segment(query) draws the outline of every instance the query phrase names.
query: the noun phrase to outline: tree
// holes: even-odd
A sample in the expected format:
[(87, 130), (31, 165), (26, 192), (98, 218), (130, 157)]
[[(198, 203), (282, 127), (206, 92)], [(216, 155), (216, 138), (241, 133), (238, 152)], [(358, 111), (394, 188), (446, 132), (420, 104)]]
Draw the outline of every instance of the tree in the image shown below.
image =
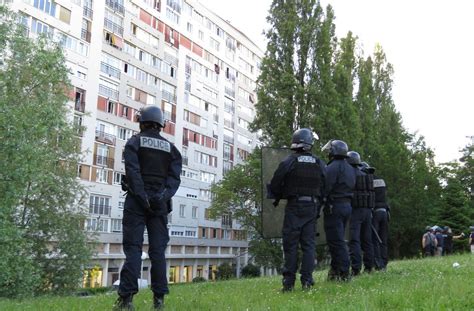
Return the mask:
[(75, 130), (68, 120), (67, 98), (68, 74), (62, 49), (48, 38), (42, 36), (35, 40), (28, 38), (24, 27), (17, 22), (17, 16), (0, 6), (0, 58), (2, 62), (0, 69), (0, 148), (0, 190), (2, 194), (0, 201), (1, 244), (0, 265), (2, 272), (0, 279), (0, 296), (29, 295), (49, 290), (66, 291), (73, 289), (78, 285), (82, 275), (82, 267), (89, 261), (91, 252), (86, 234), (83, 229), (85, 214), (81, 207), (84, 191), (75, 176), (80, 158), (80, 141), (75, 135)]

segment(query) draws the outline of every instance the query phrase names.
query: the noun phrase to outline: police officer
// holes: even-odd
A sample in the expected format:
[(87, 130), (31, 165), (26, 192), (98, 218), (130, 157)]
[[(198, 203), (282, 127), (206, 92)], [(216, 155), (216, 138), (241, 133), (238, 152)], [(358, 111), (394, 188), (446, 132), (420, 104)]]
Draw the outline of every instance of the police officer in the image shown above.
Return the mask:
[(302, 256), (300, 272), (303, 289), (309, 289), (314, 283), (312, 275), (315, 263), (315, 230), (316, 218), (320, 207), (319, 203), (322, 198), (325, 179), (324, 173), (325, 163), (310, 152), (313, 145), (313, 132), (305, 127), (294, 132), (292, 139), (291, 150), (296, 151), (280, 163), (271, 180), (270, 189), (276, 199), (274, 206), (278, 204), (279, 199), (287, 199), (282, 233), (283, 237), (284, 260), (283, 275), (283, 291), (293, 291), (296, 276), (297, 266), (298, 243), (302, 250)]
[(321, 150), (329, 152), (330, 161), (326, 169), (326, 188), (327, 200), (324, 207), (324, 227), (327, 241), (331, 257), (331, 268), (328, 275), (328, 280), (341, 280), (346, 281), (350, 280), (349, 269), (349, 255), (346, 247), (345, 236), (346, 225), (351, 215), (352, 210), (351, 201), (356, 181), (355, 169), (346, 161), (348, 149), (347, 143), (340, 140), (330, 140)]
[(180, 177), (182, 166), (182, 158), (180, 153), (174, 145), (160, 135), (160, 131), (165, 126), (161, 109), (156, 106), (147, 106), (140, 111), (138, 119), (140, 126), (140, 133), (131, 137), (126, 144), (123, 155), (125, 162), (126, 181), (123, 187), (127, 194), (124, 206), (123, 225), (123, 248), (126, 258), (120, 274), (119, 297), (113, 310), (133, 310), (132, 298), (138, 291), (138, 279), (140, 275), (144, 228), (147, 227), (149, 246), (149, 254), (151, 262), (151, 288), (154, 294), (154, 309), (161, 309), (164, 304), (164, 295), (168, 293), (166, 270), (165, 251), (169, 238), (167, 226), (167, 215), (171, 210), (171, 200), (180, 185)]
[(352, 276), (356, 276), (360, 274), (362, 262), (361, 248), (363, 252), (364, 271), (370, 273), (374, 265), (374, 252), (372, 242), (372, 209), (374, 206), (373, 183), (373, 175), (363, 172), (360, 167), (361, 163), (361, 159), (359, 153), (350, 150), (347, 154), (347, 162), (353, 166), (356, 176), (356, 181), (354, 193), (351, 204), (352, 208), (352, 212), (350, 222), (350, 238), (349, 247), (352, 271)]
[[(390, 207), (387, 201), (386, 193), (387, 189), (385, 181), (381, 177), (374, 175), (373, 180), (373, 184), (375, 196), (375, 205), (373, 208), (372, 220), (373, 228), (373, 233), (372, 238), (374, 251), (375, 265), (375, 269), (385, 271), (388, 263), (388, 234), (390, 215)], [(368, 163), (362, 161), (361, 165), (363, 171), (370, 175), (375, 174), (375, 168), (371, 167)]]

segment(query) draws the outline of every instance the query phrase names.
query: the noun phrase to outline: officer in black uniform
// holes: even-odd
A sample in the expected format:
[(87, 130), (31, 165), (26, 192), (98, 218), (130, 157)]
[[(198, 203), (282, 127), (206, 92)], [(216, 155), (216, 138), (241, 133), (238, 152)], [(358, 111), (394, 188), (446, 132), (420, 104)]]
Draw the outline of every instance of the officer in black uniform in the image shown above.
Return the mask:
[(328, 280), (339, 280), (346, 281), (350, 280), (349, 269), (350, 265), (348, 253), (345, 240), (345, 229), (352, 212), (351, 201), (356, 181), (356, 177), (354, 169), (346, 160), (348, 149), (347, 144), (340, 140), (330, 140), (321, 150), (329, 152), (330, 161), (327, 166), (326, 171), (326, 192), (327, 197), (324, 209), (324, 227), (331, 257), (331, 268), (328, 275)]
[[(373, 242), (375, 263), (375, 269), (385, 271), (388, 263), (388, 225), (390, 217), (390, 208), (387, 200), (386, 193), (387, 189), (385, 181), (381, 177), (374, 175), (374, 179), (373, 183), (375, 195), (375, 204), (372, 217), (372, 222), (374, 230), (372, 238), (373, 238)], [(361, 165), (364, 172), (372, 175), (375, 173), (375, 169), (371, 167), (366, 162), (362, 162)]]
[(154, 294), (154, 309), (161, 309), (164, 304), (164, 295), (168, 293), (166, 270), (165, 251), (169, 238), (167, 224), (167, 215), (171, 210), (171, 200), (180, 185), (180, 177), (182, 166), (182, 158), (180, 153), (174, 145), (160, 135), (161, 128), (165, 127), (161, 109), (156, 106), (147, 106), (140, 111), (138, 119), (140, 123), (140, 133), (131, 137), (126, 144), (123, 155), (125, 162), (126, 181), (122, 185), (127, 194), (124, 206), (123, 225), (123, 248), (126, 258), (120, 274), (119, 297), (113, 310), (133, 310), (132, 298), (138, 291), (138, 279), (140, 275), (144, 228), (147, 227), (149, 246), (149, 254), (151, 262), (151, 288)]
[(315, 263), (315, 227), (324, 188), (325, 177), (324, 175), (325, 163), (310, 152), (313, 145), (313, 132), (305, 127), (294, 132), (291, 147), (295, 152), (282, 161), (275, 172), (270, 184), (270, 189), (276, 200), (274, 206), (278, 204), (279, 199), (287, 199), (283, 228), (283, 245), (285, 261), (283, 271), (283, 291), (289, 291), (293, 290), (296, 277), (297, 265), (298, 244), (300, 244), (303, 253), (300, 267), (302, 289), (309, 289), (314, 283), (312, 275)]
[(351, 204), (352, 208), (352, 212), (350, 222), (350, 236), (349, 249), (351, 261), (352, 272), (352, 276), (356, 276), (360, 274), (362, 262), (361, 248), (363, 252), (364, 271), (370, 273), (374, 265), (374, 252), (372, 242), (372, 209), (374, 206), (373, 179), (373, 175), (365, 173), (361, 169), (361, 159), (359, 153), (353, 151), (347, 152), (347, 162), (353, 166), (356, 176), (356, 183), (354, 193)]

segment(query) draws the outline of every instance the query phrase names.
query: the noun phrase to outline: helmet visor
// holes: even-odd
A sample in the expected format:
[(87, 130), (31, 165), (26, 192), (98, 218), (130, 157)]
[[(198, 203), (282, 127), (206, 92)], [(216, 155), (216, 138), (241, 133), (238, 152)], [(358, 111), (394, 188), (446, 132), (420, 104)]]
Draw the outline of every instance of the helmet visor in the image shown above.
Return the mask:
[(329, 140), (321, 149), (322, 153), (323, 152), (329, 153), (331, 149), (332, 143), (333, 140)]

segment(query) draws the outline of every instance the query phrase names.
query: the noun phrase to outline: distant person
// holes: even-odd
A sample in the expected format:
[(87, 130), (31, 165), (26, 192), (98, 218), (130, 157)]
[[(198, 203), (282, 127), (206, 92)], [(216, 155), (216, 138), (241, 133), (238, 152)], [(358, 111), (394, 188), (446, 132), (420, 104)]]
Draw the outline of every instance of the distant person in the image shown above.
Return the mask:
[(443, 254), (443, 256), (452, 254), (453, 248), (453, 234), (451, 229), (449, 226), (445, 226), (443, 229), (443, 236), (444, 244), (442, 256)]
[(437, 241), (435, 235), (434, 236), (433, 231), (432, 227), (428, 226), (425, 229), (425, 233), (422, 238), (422, 243), (423, 255), (426, 257), (430, 256), (434, 256), (437, 245)]
[(444, 239), (441, 227), (436, 226), (435, 231), (435, 236), (437, 241), (436, 246), (437, 244), (435, 255), (438, 256), (442, 256), (444, 245)]
[(474, 226), (471, 226), (470, 228), (471, 232), (469, 238), (469, 243), (472, 255), (473, 253), (474, 255)]

